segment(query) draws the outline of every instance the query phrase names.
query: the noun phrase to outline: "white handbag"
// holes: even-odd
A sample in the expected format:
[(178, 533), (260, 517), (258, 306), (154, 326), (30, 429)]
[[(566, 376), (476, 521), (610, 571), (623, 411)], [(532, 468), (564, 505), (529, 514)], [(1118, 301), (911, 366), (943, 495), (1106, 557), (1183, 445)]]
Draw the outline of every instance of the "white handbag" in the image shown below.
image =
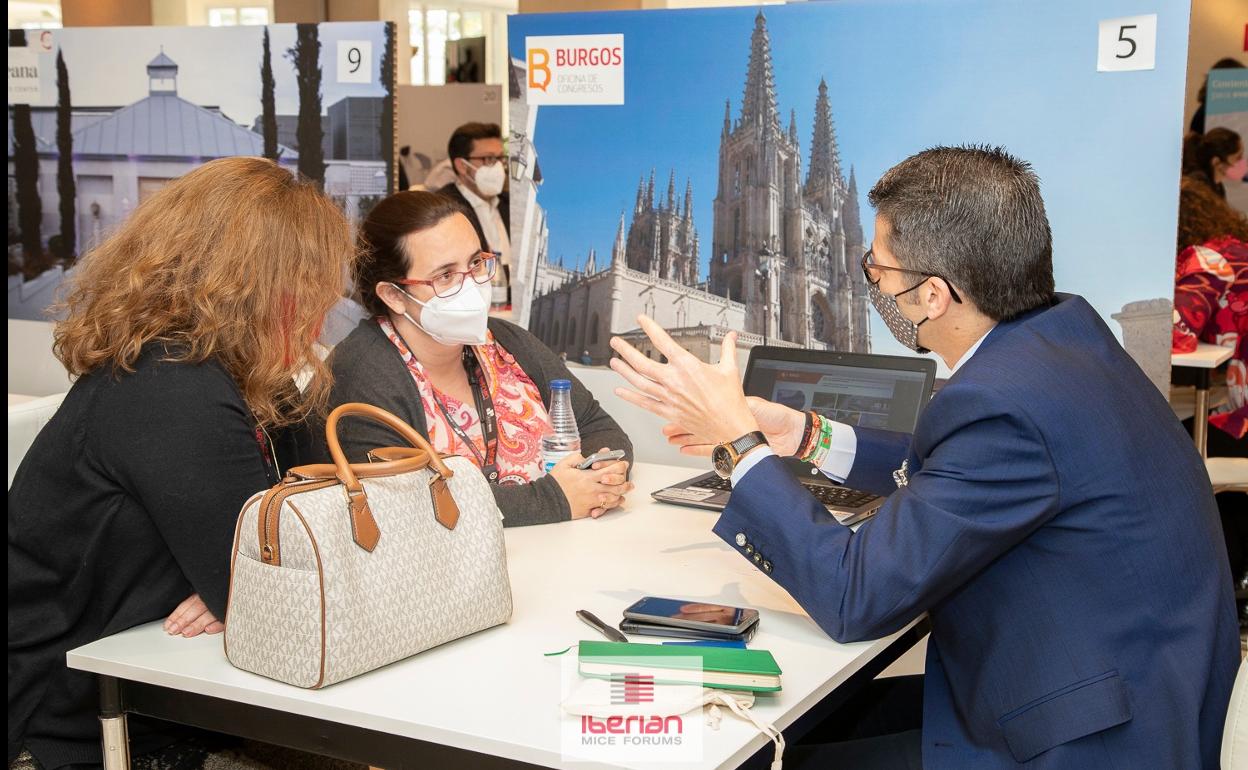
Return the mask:
[[(508, 621), (512, 609), (501, 514), (485, 476), (466, 457), (440, 457), (414, 429), (386, 411), (363, 404), (344, 404), (331, 412), (325, 428), (333, 464), (293, 467), (280, 484), (249, 499), (239, 517), (235, 538), (225, 636), (226, 656), (235, 667), (300, 687), (320, 688), (361, 674), (444, 643)], [(336, 423), (347, 415), (363, 416), (388, 424), (417, 448), (375, 449), (368, 464), (348, 464), (337, 440)]]

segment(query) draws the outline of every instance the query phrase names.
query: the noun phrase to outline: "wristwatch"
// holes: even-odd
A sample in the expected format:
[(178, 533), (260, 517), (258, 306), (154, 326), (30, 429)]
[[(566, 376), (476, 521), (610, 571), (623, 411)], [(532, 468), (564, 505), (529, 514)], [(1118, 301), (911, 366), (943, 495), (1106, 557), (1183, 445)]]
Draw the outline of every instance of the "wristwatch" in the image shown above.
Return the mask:
[(768, 444), (764, 435), (761, 431), (754, 431), (746, 434), (738, 439), (715, 446), (712, 452), (712, 457), (715, 473), (722, 478), (728, 479), (742, 456), (758, 446)]

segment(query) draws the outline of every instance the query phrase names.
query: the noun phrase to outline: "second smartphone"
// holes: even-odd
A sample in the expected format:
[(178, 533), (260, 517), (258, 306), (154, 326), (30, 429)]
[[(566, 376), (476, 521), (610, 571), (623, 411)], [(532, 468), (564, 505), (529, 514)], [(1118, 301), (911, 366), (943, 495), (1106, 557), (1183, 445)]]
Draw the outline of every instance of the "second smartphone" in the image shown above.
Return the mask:
[(754, 609), (676, 599), (648, 596), (639, 600), (623, 611), (624, 619), (651, 625), (674, 627), (723, 634), (739, 634), (757, 622), (759, 617), (758, 611)]
[(631, 635), (652, 636), (670, 638), (721, 641), (750, 641), (757, 631), (758, 623), (754, 623), (740, 633), (722, 633), (669, 626), (656, 625), (625, 619), (619, 625), (619, 629), (626, 634)]

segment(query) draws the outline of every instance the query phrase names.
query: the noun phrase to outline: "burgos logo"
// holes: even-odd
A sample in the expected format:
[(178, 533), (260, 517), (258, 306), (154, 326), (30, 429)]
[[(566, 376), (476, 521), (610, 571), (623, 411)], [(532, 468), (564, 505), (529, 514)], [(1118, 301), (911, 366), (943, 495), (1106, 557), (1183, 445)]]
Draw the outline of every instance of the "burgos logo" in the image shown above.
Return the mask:
[(532, 105), (599, 105), (624, 103), (624, 39), (622, 34), (526, 37), (527, 102)]

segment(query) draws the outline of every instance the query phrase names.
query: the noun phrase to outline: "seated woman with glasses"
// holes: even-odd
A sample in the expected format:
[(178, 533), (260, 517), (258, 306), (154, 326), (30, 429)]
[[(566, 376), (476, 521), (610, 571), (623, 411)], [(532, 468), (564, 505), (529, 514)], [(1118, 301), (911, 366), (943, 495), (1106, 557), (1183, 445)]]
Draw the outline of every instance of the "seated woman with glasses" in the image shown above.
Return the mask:
[[(356, 401), (376, 405), (398, 416), (428, 438), (436, 450), (472, 459), (490, 480), (507, 526), (534, 524), (598, 515), (619, 505), (632, 485), (626, 479), (632, 448), (627, 436), (551, 350), (531, 334), (510, 322), (488, 317), (490, 281), (498, 267), (496, 254), (484, 250), (462, 206), (447, 196), (421, 190), (395, 193), (375, 206), (361, 226), (361, 257), (353, 274), (359, 297), (371, 316), (335, 347), (330, 362), (334, 380), (330, 406)], [(627, 459), (578, 470), (581, 454), (572, 453), (546, 474), (542, 470), (541, 439), (550, 424), (548, 413), (551, 380), (571, 380), (573, 406), (585, 455), (602, 448), (625, 450)], [(402, 438), (381, 424), (352, 418), (339, 425), (338, 437), (349, 460), (364, 462), (370, 449), (406, 445)]]

